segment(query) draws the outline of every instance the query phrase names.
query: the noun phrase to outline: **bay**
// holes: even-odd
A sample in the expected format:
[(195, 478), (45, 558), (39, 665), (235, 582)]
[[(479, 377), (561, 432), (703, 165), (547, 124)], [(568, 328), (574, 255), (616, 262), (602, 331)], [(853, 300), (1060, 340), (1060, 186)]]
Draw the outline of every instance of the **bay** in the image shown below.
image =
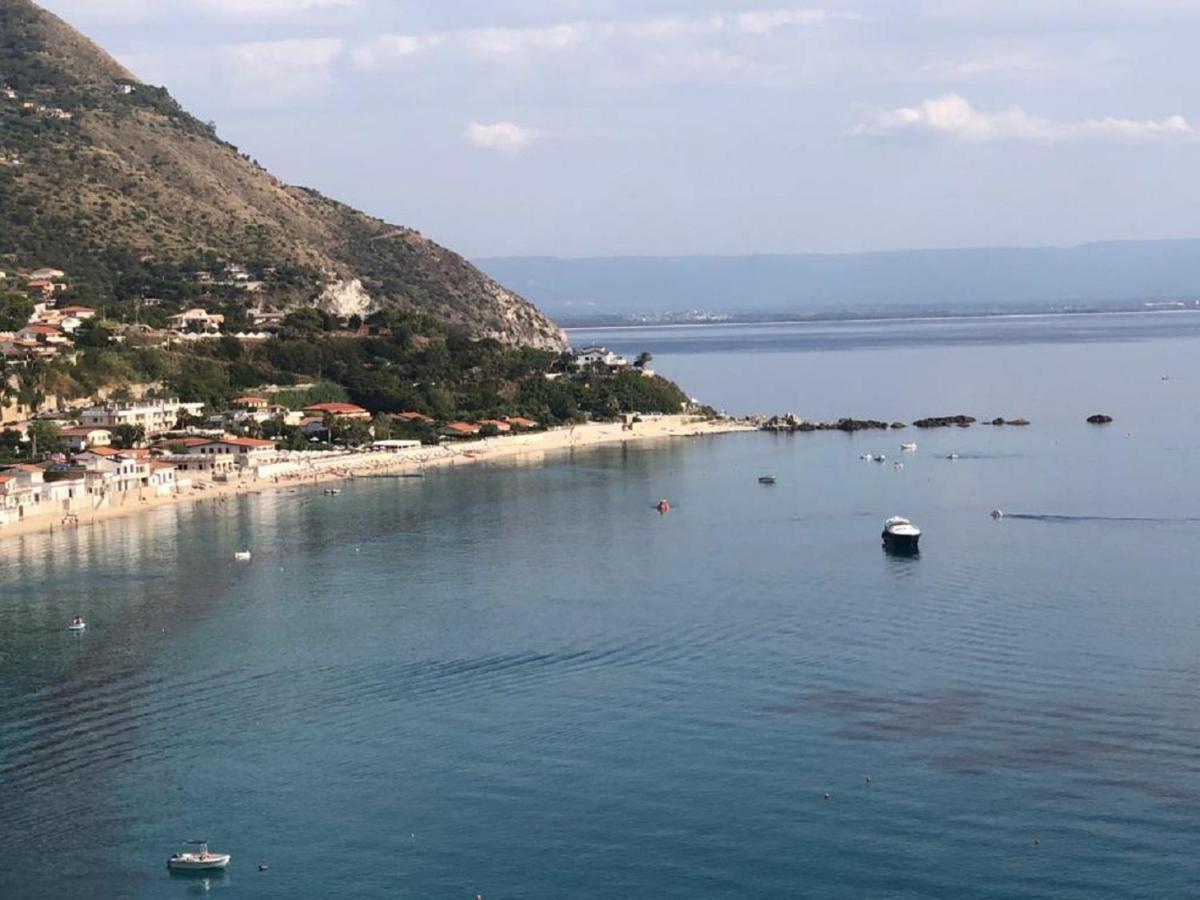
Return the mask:
[[(301, 491), (162, 510), (69, 533), (0, 540), (0, 837), (10, 857), (0, 877), (2, 897), (475, 897), (1178, 897), (1194, 893), (1200, 783), (1198, 688), (1198, 427), (1193, 416), (1200, 331), (1186, 315), (790, 326), (583, 333), (628, 354), (651, 349), (656, 367), (702, 399), (732, 410), (901, 418), (950, 413), (1031, 418), (1029, 428), (732, 436), (566, 453), (406, 480), (356, 481), (337, 497)], [(199, 836), (235, 855), (229, 874), (209, 882), (169, 878), (163, 863), (178, 841)], [(908, 515), (926, 532), (919, 558), (889, 557), (878, 546), (883, 517)], [(92, 625), (82, 636), (64, 630), (77, 611)], [(1093, 411), (1114, 415), (1111, 427), (1086, 425)], [(865, 452), (887, 454), (888, 465), (862, 462)]]

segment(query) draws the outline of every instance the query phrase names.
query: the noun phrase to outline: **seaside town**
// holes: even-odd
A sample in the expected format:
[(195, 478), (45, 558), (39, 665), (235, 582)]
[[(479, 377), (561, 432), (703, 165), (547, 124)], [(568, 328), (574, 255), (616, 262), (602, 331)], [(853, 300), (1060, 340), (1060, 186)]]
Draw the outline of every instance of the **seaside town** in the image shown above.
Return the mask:
[[(343, 401), (294, 402), (307, 385), (271, 386), (231, 399), (223, 410), (198, 402), (185, 402), (153, 390), (138, 396), (91, 397), (81, 404), (24, 404), (12, 396), (0, 410), (0, 452), (17, 463), (0, 467), (0, 528), (28, 522), (73, 526), (89, 514), (135, 508), (165, 500), (254, 485), (352, 476), (362, 472), (476, 458), (502, 438), (519, 447), (519, 436), (545, 438), (545, 424), (519, 414), (468, 421), (442, 420), (421, 412), (403, 409), (381, 413)], [(65, 271), (44, 268), (2, 277), (6, 297), (27, 299), (31, 312), (23, 327), (0, 334), (7, 382), (16, 383), (22, 369), (44, 359), (74, 360), (77, 334), (96, 324), (98, 309), (59, 300), (70, 288)], [(577, 373), (616, 373), (632, 371), (652, 377), (648, 353), (632, 362), (602, 346), (590, 346), (571, 352), (569, 366), (543, 376), (550, 381)], [(169, 317), (169, 327), (159, 333), (137, 328), (138, 336), (163, 343), (222, 338), (223, 318), (197, 307)], [(263, 334), (235, 334), (238, 341), (270, 341), (283, 318), (262, 314)], [(618, 437), (631, 436), (636, 424), (659, 417), (621, 416)], [(223, 275), (238, 284), (246, 273), (234, 266)], [(128, 326), (109, 340), (120, 341), (135, 328)], [(293, 402), (288, 406), (277, 399), (284, 391)], [(578, 436), (572, 426), (567, 446)]]

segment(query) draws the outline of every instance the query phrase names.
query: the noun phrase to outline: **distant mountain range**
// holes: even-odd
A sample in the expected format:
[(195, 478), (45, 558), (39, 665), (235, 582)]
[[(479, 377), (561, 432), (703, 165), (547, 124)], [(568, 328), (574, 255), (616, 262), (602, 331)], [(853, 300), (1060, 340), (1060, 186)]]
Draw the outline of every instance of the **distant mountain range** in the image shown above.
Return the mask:
[(740, 319), (905, 315), (947, 315), (995, 312), (1079, 311), (1194, 303), (1200, 299), (1200, 239), (1103, 242), (1071, 247), (944, 249), (846, 254), (583, 258), (519, 257), (477, 259), (479, 267), (526, 296), (562, 324), (707, 320), (724, 317)]

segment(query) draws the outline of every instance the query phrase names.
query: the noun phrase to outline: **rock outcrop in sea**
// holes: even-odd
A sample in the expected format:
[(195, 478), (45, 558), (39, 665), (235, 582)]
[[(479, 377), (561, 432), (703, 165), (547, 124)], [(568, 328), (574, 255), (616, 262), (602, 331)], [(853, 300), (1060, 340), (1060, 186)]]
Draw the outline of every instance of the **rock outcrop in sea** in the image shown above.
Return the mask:
[(955, 426), (960, 427), (968, 427), (977, 420), (973, 417), (964, 415), (950, 416), (930, 417), (917, 420), (912, 423), (916, 428), (935, 428)]

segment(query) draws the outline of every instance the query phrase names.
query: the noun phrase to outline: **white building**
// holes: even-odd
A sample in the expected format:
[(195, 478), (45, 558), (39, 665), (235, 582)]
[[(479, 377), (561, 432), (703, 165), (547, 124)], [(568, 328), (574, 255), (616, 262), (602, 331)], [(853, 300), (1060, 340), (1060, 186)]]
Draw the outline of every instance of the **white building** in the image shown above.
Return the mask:
[(610, 369), (626, 368), (629, 364), (627, 360), (602, 346), (594, 346), (584, 348), (575, 354), (575, 365), (583, 370), (600, 364)]
[(272, 441), (241, 437), (224, 437), (192, 445), (187, 448), (187, 454), (191, 456), (212, 457), (224, 457), (234, 459), (239, 467), (256, 466), (273, 460), (277, 455), (276, 444)]
[(69, 449), (73, 452), (80, 452), (93, 447), (106, 447), (111, 444), (112, 433), (106, 429), (84, 426), (70, 426), (61, 429), (61, 436), (67, 443)]
[(157, 400), (153, 401), (113, 402), (86, 410), (80, 415), (83, 426), (113, 430), (123, 425), (141, 426), (148, 437), (174, 429), (181, 413), (194, 416), (199, 415), (203, 408), (203, 403), (182, 403), (176, 400)]
[(137, 455), (133, 452), (127, 453), (108, 447), (97, 447), (75, 455), (75, 461), (89, 471), (104, 474), (111, 490), (118, 492), (130, 492), (148, 486), (150, 478), (150, 461), (148, 456)]
[(173, 330), (181, 332), (195, 332), (209, 334), (214, 334), (219, 332), (224, 324), (225, 318), (222, 314), (210, 314), (205, 309), (193, 308), (168, 318), (168, 326)]

